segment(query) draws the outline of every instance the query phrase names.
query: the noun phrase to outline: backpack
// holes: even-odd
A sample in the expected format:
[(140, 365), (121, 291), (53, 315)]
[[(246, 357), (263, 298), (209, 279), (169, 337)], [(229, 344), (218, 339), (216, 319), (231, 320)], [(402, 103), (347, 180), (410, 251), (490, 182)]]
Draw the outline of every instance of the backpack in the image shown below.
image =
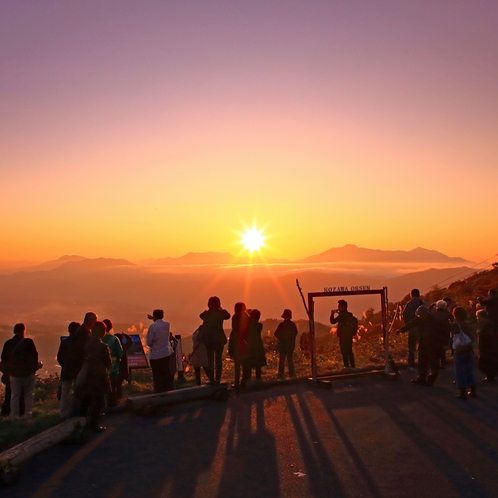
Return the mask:
[(347, 322), (345, 319), (344, 326), (344, 331), (345, 335), (352, 337), (356, 335), (358, 330), (358, 320), (355, 316), (350, 313), (349, 312)]

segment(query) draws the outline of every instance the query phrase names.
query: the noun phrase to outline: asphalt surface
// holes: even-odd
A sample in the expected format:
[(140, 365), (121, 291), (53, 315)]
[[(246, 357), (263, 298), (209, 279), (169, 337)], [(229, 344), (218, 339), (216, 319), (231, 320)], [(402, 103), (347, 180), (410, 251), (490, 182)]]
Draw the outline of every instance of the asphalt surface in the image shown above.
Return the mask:
[(227, 403), (209, 401), (176, 407), (148, 419), (130, 414), (109, 416), (105, 421), (107, 432), (93, 436), (85, 446), (61, 445), (40, 454), (24, 466), (21, 481), (14, 487), (0, 489), (1, 497), (158, 497), (199, 498), (220, 497), (498, 497), (498, 385), (478, 384), (478, 399), (456, 400), (451, 372), (445, 370), (432, 388), (410, 384), (407, 371), (398, 382), (366, 377), (335, 381), (330, 390), (312, 387), (304, 383), (274, 387), (268, 390), (234, 395)]

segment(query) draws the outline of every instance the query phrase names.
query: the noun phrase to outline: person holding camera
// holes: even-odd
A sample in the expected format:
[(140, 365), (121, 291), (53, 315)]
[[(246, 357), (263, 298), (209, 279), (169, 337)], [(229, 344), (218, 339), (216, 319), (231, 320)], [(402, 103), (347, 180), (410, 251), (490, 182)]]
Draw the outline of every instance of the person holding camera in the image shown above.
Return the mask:
[(353, 337), (357, 334), (358, 326), (358, 321), (348, 309), (348, 303), (344, 300), (338, 300), (338, 310), (331, 310), (330, 323), (333, 325), (337, 324), (337, 335), (339, 339), (341, 354), (343, 359), (344, 369), (355, 368), (355, 360), (352, 347), (353, 341)]
[(164, 316), (164, 311), (160, 309), (155, 309), (152, 314), (147, 317), (155, 322), (148, 328), (146, 339), (147, 346), (149, 347), (149, 358), (153, 379), (154, 393), (158, 393), (175, 390), (174, 377), (176, 370), (176, 357), (171, 342), (170, 323), (163, 320)]

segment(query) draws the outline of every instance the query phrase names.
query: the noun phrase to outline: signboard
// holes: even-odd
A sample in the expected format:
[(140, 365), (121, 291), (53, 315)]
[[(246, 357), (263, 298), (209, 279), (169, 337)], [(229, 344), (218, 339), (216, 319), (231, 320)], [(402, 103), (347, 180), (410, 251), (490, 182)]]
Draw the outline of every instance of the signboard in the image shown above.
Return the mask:
[(370, 286), (352, 286), (350, 287), (324, 287), (324, 292), (350, 292), (367, 291), (371, 291)]
[(132, 344), (127, 352), (127, 358), (128, 368), (145, 368), (149, 367), (148, 361), (139, 334), (129, 334), (132, 340)]

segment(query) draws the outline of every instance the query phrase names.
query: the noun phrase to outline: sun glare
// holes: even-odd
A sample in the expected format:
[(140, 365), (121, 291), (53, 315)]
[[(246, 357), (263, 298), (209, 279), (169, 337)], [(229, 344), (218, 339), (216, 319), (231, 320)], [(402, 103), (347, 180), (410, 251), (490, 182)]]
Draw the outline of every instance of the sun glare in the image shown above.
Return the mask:
[(244, 248), (252, 252), (259, 250), (262, 246), (266, 245), (264, 243), (265, 236), (262, 235), (262, 230), (258, 230), (254, 227), (250, 229), (246, 229), (245, 233), (241, 235), (241, 242), (244, 246)]

